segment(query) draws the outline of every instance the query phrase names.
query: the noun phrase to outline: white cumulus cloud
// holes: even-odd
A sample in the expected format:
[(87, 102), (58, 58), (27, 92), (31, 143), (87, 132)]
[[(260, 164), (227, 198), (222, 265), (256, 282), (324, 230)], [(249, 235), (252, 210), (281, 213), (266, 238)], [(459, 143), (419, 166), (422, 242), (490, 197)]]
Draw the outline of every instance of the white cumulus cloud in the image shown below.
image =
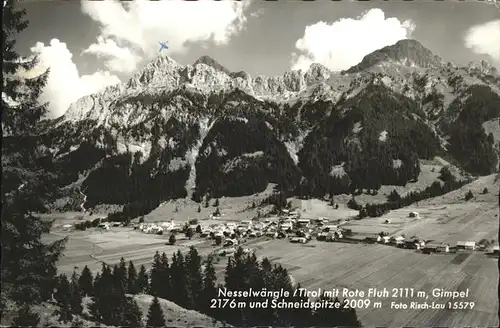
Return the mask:
[(394, 44), (400, 40), (410, 38), (415, 26), (411, 20), (401, 21), (397, 18), (386, 18), (385, 13), (380, 9), (376, 8), (368, 11), (359, 17), (355, 18), (342, 18), (332, 23), (320, 22), (306, 27), (303, 37), (298, 40), (295, 45), (298, 52), (292, 54), (292, 69), (298, 69), (307, 70), (312, 63), (319, 63), (335, 71), (344, 70), (359, 63), (365, 55), (383, 47)]
[(495, 60), (500, 62), (500, 20), (494, 20), (486, 23), (474, 26), (468, 29), (465, 35), (464, 39), (466, 47), (478, 54), (483, 54), (491, 56)]
[(142, 60), (150, 59), (156, 55), (160, 49), (159, 42), (168, 41), (168, 53), (183, 53), (190, 42), (200, 42), (211, 41), (217, 44), (227, 44), (231, 37), (242, 30), (246, 22), (245, 10), (251, 2), (245, 1), (219, 1), (205, 0), (192, 2), (188, 1), (155, 1), (141, 0), (130, 2), (111, 0), (109, 1), (82, 1), (82, 11), (101, 25), (101, 34), (96, 42), (86, 49), (84, 53), (93, 54), (105, 59), (107, 68), (116, 72), (132, 72)]
[(86, 75), (80, 76), (77, 67), (72, 59), (73, 56), (67, 47), (66, 43), (61, 42), (57, 39), (51, 39), (49, 46), (41, 42), (37, 42), (35, 46), (31, 48), (31, 52), (39, 57), (39, 64), (32, 71), (21, 73), (21, 76), (30, 77), (36, 76), (50, 69), (47, 83), (41, 96), (40, 102), (49, 102), (49, 111), (47, 114), (48, 118), (56, 118), (64, 114), (71, 103), (84, 96), (98, 92), (110, 85), (121, 83), (117, 76), (111, 74), (107, 71), (98, 71), (90, 75)]

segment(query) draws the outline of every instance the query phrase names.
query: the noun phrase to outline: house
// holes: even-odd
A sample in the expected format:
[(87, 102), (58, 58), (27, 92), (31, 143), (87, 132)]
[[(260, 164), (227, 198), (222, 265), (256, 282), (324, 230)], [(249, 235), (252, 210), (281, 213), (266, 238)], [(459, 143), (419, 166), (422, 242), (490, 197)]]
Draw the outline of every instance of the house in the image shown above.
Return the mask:
[(440, 243), (431, 243), (427, 244), (423, 247), (421, 247), (422, 251), (424, 254), (437, 253), (448, 253), (450, 250), (450, 248), (448, 244)]
[(301, 228), (302, 227), (309, 227), (310, 221), (312, 220), (308, 219), (299, 219), (296, 221), (297, 227)]
[(404, 240), (404, 248), (411, 249), (417, 249), (418, 246), (419, 248), (419, 241), (416, 239), (412, 238), (408, 238)]
[(399, 236), (395, 237), (391, 237), (390, 242), (400, 247), (404, 247), (403, 246), (405, 242), (405, 238), (402, 236)]
[(458, 241), (456, 247), (457, 245), (457, 249), (470, 250), (474, 250), (476, 247), (476, 243), (473, 241)]
[(286, 223), (281, 224), (280, 230), (283, 231), (289, 231), (289, 230), (291, 231), (293, 227), (292, 223), (284, 222)]
[(110, 227), (109, 223), (105, 222), (107, 223), (102, 223), (98, 225), (98, 229), (99, 228), (106, 230), (109, 230), (110, 228)]
[(419, 218), (419, 213), (417, 212), (410, 212), (408, 216), (410, 218)]
[(422, 248), (422, 253), (426, 254), (430, 254), (436, 252), (438, 246), (437, 245), (429, 244)]
[(72, 229), (73, 227), (73, 225), (71, 224), (66, 224), (62, 226), (63, 229), (67, 231)]
[(329, 225), (322, 228), (320, 233), (318, 235), (319, 239), (325, 238), (329, 235), (335, 232), (337, 232), (338, 235), (341, 235), (341, 233), (336, 225)]
[(450, 252), (450, 248), (449, 244), (441, 244), (443, 245), (439, 245), (436, 249), (436, 252), (443, 253), (448, 253)]
[(390, 237), (388, 236), (380, 236), (380, 234), (377, 238), (377, 241), (381, 243), (386, 244), (390, 242)]
[(499, 246), (497, 245), (496, 247), (495, 245), (492, 249), (492, 253), (496, 255), (500, 254), (499, 253)]

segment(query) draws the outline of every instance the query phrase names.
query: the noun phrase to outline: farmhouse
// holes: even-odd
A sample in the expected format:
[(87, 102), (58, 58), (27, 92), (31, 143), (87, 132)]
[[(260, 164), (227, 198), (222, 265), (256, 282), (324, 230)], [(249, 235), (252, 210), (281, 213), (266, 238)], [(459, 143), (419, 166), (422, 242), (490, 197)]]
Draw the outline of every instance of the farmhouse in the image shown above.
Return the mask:
[(439, 246), (438, 246), (436, 250), (437, 252), (448, 253), (450, 252), (450, 248), (449, 244), (443, 244)]
[(71, 224), (66, 224), (62, 226), (63, 229), (67, 231), (72, 229), (73, 227), (73, 225)]
[(405, 238), (403, 236), (399, 236), (397, 237), (393, 237), (391, 238), (391, 242), (398, 246), (402, 247), (403, 246), (405, 242)]
[(457, 244), (457, 249), (472, 250), (474, 250), (476, 247), (476, 243), (473, 241), (458, 241)]
[(448, 244), (440, 243), (429, 243), (422, 248), (422, 252), (425, 254), (436, 253), (448, 253), (449, 251), (449, 246)]
[(418, 249), (420, 245), (418, 240), (413, 238), (408, 238), (404, 240), (404, 248), (413, 249)]
[(377, 242), (385, 244), (389, 243), (391, 239), (389, 236), (383, 236), (379, 234), (377, 237)]

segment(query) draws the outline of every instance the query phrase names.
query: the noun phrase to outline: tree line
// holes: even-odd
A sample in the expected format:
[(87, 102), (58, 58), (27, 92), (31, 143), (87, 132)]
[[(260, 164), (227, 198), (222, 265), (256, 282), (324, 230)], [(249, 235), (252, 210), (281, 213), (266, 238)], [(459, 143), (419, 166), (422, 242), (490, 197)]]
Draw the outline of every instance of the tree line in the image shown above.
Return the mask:
[[(143, 264), (138, 271), (131, 260), (128, 265), (122, 257), (120, 263), (113, 266), (103, 264), (101, 270), (94, 275), (86, 265), (79, 275), (75, 271), (70, 278), (63, 274), (57, 276), (53, 297), (59, 308), (57, 312), (59, 321), (66, 323), (77, 321), (79, 317), (86, 317), (90, 320), (108, 325), (117, 325), (139, 327), (143, 326), (142, 313), (133, 296), (137, 294), (149, 294), (154, 297), (145, 319), (146, 326), (164, 327), (169, 318), (165, 315), (159, 299), (165, 299), (185, 308), (200, 312), (225, 323), (238, 326), (272, 325), (291, 326), (338, 326), (361, 327), (354, 309), (304, 309), (240, 308), (222, 308), (213, 307), (213, 300), (218, 298), (218, 288), (226, 288), (233, 291), (253, 289), (284, 290), (293, 293), (300, 285), (294, 286), (286, 269), (279, 265), (274, 265), (265, 257), (260, 263), (253, 254), (245, 254), (241, 246), (232, 257), (228, 258), (224, 276), (224, 283), (218, 283), (213, 256), (208, 256), (204, 261), (196, 249), (192, 246), (186, 254), (176, 251), (170, 260), (165, 253), (155, 253), (151, 270), (147, 271)], [(84, 313), (82, 303), (83, 296), (91, 298), (88, 314)], [(262, 301), (266, 298), (235, 298), (236, 302)], [(286, 300), (291, 301), (305, 300), (305, 297), (291, 296)], [(337, 299), (329, 301), (341, 302)], [(326, 296), (321, 299), (329, 300)]]
[(358, 218), (361, 219), (367, 217), (378, 217), (382, 216), (390, 211), (405, 207), (417, 202), (430, 198), (437, 197), (458, 189), (470, 182), (468, 179), (458, 181), (453, 178), (442, 183), (438, 181), (433, 182), (431, 185), (420, 191), (412, 191), (403, 196), (399, 195), (395, 189), (388, 196), (387, 202), (376, 204), (371, 204), (369, 203), (363, 206), (356, 202), (354, 196), (347, 204), (347, 206), (352, 209), (359, 211)]

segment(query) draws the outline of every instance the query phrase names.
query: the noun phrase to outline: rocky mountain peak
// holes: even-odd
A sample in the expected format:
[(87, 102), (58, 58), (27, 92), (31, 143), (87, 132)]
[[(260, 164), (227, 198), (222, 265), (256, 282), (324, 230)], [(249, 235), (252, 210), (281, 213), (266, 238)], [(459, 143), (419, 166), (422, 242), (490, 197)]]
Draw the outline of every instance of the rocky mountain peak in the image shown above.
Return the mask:
[(361, 63), (350, 68), (346, 73), (356, 73), (370, 68), (376, 65), (386, 62), (394, 63), (410, 67), (430, 68), (443, 65), (444, 63), (442, 59), (424, 46), (419, 41), (409, 39), (399, 41), (393, 45), (382, 48), (371, 53), (364, 57)]
[(305, 79), (306, 79), (308, 83), (310, 83), (314, 81), (323, 81), (328, 79), (332, 74), (332, 73), (328, 68), (321, 64), (316, 63), (312, 63), (305, 75)]
[(486, 61), (482, 60), (483, 61), (473, 61), (469, 62), (468, 67), (469, 72), (478, 72), (482, 74), (491, 75), (498, 75), (499, 71), (494, 67)]
[(142, 85), (146, 85), (155, 82), (160, 82), (162, 79), (165, 82), (177, 80), (178, 71), (183, 67), (170, 57), (167, 55), (160, 53), (159, 55), (149, 62), (140, 70), (131, 77), (127, 84), (127, 87), (132, 88), (136, 88)]
[(219, 71), (221, 71), (229, 75), (232, 73), (230, 71), (215, 60), (212, 58), (206, 55), (204, 55), (198, 59), (193, 63), (193, 67), (195, 67), (199, 64), (204, 64), (213, 68)]

